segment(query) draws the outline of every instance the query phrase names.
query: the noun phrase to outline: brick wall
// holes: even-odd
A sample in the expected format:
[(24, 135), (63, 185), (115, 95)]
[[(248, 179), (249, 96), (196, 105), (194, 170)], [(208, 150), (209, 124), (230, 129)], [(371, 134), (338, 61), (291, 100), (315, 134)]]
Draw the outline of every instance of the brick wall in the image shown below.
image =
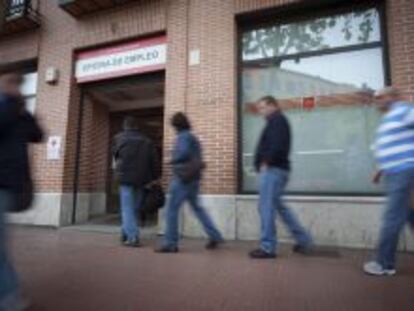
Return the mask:
[[(45, 146), (36, 147), (34, 162), (37, 169), (36, 180), (39, 185), (39, 191), (48, 192), (72, 191), (75, 162), (80, 90), (73, 80), (73, 55), (76, 50), (166, 31), (168, 35), (168, 61), (166, 75), (165, 115), (165, 163), (175, 136), (168, 123), (170, 115), (179, 110), (187, 112), (193, 122), (195, 131), (203, 141), (208, 165), (204, 187), (205, 193), (218, 194), (231, 194), (236, 192), (237, 168), (237, 122), (236, 107), (237, 93), (236, 32), (235, 15), (300, 1), (296, 0), (154, 0), (143, 0), (79, 19), (74, 19), (58, 7), (55, 1), (43, 0), (40, 4), (43, 25), (39, 30), (0, 40), (0, 64), (32, 58), (39, 54), (39, 84), (37, 113), (50, 135), (61, 135), (64, 140), (64, 156), (61, 161), (49, 162), (45, 160)], [(414, 96), (414, 0), (387, 0), (387, 22), (390, 41), (390, 54), (392, 78), (395, 83)], [(61, 74), (59, 84), (55, 86), (43, 83), (44, 74), (49, 65), (58, 68)], [(188, 67), (188, 51), (199, 48), (201, 57), (200, 65)], [(90, 190), (90, 171), (85, 170), (83, 181)], [(93, 182), (100, 185), (103, 175)]]
[[(80, 97), (80, 90), (72, 78), (73, 70), (73, 56), (76, 49), (88, 47), (127, 39), (165, 30), (165, 9), (163, 0), (148, 0), (140, 1), (106, 12), (90, 16), (82, 20), (76, 20), (59, 8), (55, 1), (45, 1), (41, 2), (42, 25), (39, 46), (40, 53), (39, 60), (39, 81), (37, 114), (47, 128), (48, 134), (62, 136), (64, 145), (64, 157), (61, 161), (51, 162), (45, 160), (45, 146), (36, 147), (34, 163), (44, 174), (38, 175), (37, 182), (39, 191), (52, 192), (72, 192), (75, 169), (76, 145)], [(61, 74), (58, 86), (48, 85), (43, 81), (45, 70), (51, 66), (58, 68)]]
[(81, 129), (82, 133), (80, 152), (79, 169), (79, 192), (106, 192), (109, 159), (110, 127), (109, 112), (108, 107), (102, 104), (93, 101), (89, 96), (84, 96), (84, 107), (82, 119), (82, 125)]
[(306, 1), (296, 0), (234, 0), (235, 6), (235, 12), (238, 13), (246, 13), (259, 10), (276, 7), (281, 5), (285, 5), (297, 2), (297, 3), (301, 2), (305, 2)]
[(187, 5), (189, 0), (178, 0), (174, 1), (169, 1), (167, 9), (168, 13), (167, 25), (168, 33), (168, 61), (166, 70), (165, 101), (165, 107), (164, 111), (165, 115), (164, 132), (164, 146), (165, 150), (164, 155), (164, 167), (163, 171), (167, 180), (170, 176), (170, 172), (168, 163), (174, 137), (174, 133), (169, 123), (169, 120), (172, 114), (177, 111), (184, 111), (186, 106), (187, 96), (187, 79), (188, 75), (187, 64), (188, 60), (187, 53), (187, 38), (189, 30), (188, 19), (189, 12)]
[(38, 55), (39, 39), (39, 32), (36, 30), (27, 33), (23, 33), (15, 35), (11, 35), (7, 37), (1, 39), (0, 44), (0, 64), (9, 64), (19, 62), (23, 60), (29, 60), (36, 59)]
[[(236, 87), (235, 78), (235, 24), (233, 12), (233, 4), (229, 1), (209, 0), (211, 1), (191, 1), (190, 6), (186, 7), (186, 1), (173, 1), (170, 7), (168, 29), (170, 44), (169, 65), (167, 69), (166, 93), (166, 120), (169, 120), (171, 113), (181, 110), (187, 112), (193, 123), (195, 132), (199, 135), (204, 146), (205, 156), (208, 166), (204, 183), (204, 191), (208, 193), (223, 194), (236, 193), (236, 125), (235, 92)], [(201, 61), (200, 65), (187, 67), (188, 59), (187, 51), (200, 49)], [(166, 143), (168, 156), (173, 136), (170, 125), (166, 123)]]
[(389, 48), (391, 68), (392, 83), (400, 87), (414, 100), (414, 1), (410, 0), (387, 0), (388, 7), (387, 10), (387, 19), (389, 43)]
[(79, 177), (78, 181), (79, 183), (78, 188), (80, 192), (89, 192), (90, 187), (91, 183), (91, 178), (90, 173), (93, 166), (93, 160), (94, 140), (93, 142), (94, 134), (94, 130), (93, 126), (94, 122), (94, 115), (95, 105), (93, 101), (87, 96), (85, 96), (84, 99), (82, 115), (82, 123), (79, 129), (81, 131), (82, 135), (80, 143), (79, 166)]
[(106, 192), (108, 171), (110, 159), (109, 152), (110, 154), (110, 119), (108, 107), (102, 104), (95, 103), (94, 107), (93, 124), (93, 134), (91, 144), (93, 146), (89, 177), (90, 176), (91, 181), (90, 188), (91, 192)]

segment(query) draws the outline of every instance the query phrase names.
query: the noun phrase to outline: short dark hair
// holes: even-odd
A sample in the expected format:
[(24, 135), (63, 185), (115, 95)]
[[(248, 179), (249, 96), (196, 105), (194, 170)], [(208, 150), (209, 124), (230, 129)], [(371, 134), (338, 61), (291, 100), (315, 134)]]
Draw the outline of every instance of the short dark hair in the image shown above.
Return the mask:
[(274, 106), (277, 107), (279, 106), (279, 103), (277, 99), (272, 96), (268, 95), (269, 96), (265, 96), (260, 99), (259, 102), (264, 102), (268, 105)]
[(123, 129), (125, 130), (129, 130), (138, 129), (138, 121), (136, 117), (130, 116), (128, 116), (124, 118), (123, 125)]
[(182, 112), (178, 112), (173, 115), (171, 119), (171, 125), (176, 129), (179, 131), (184, 130), (189, 130), (191, 129), (191, 125), (189, 120), (187, 116), (183, 113)]

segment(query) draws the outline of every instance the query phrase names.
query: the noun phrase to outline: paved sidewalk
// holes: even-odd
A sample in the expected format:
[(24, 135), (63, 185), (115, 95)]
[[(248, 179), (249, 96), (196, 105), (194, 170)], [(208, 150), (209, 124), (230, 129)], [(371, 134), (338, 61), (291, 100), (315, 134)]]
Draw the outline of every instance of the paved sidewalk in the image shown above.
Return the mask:
[(57, 231), (49, 229), (15, 228), (12, 232), (12, 249), (25, 291), (31, 297), (35, 311), (64, 311), (68, 310), (85, 311), (280, 311), (393, 311), (414, 311), (414, 256), (406, 254), (400, 256), (400, 270), (398, 276), (390, 278), (376, 278), (364, 276), (359, 269), (370, 252), (342, 250), (338, 253), (324, 250), (311, 257), (303, 257), (292, 254), (287, 246), (283, 247), (277, 260), (267, 261), (251, 261), (245, 254), (254, 244), (230, 242), (222, 249), (212, 253), (203, 249), (203, 241), (186, 240), (183, 244), (182, 253), (174, 255), (153, 254), (154, 241), (144, 241), (145, 247), (138, 249), (120, 248), (115, 235), (63, 230)]

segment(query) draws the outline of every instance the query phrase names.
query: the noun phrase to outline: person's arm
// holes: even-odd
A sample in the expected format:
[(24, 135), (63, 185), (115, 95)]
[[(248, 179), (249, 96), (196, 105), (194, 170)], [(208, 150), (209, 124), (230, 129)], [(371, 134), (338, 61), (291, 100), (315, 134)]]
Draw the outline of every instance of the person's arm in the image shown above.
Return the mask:
[(35, 143), (39, 143), (43, 141), (44, 134), (36, 119), (29, 113), (27, 112), (23, 112), (20, 117), (24, 120), (24, 131), (26, 138), (27, 142)]
[(12, 101), (7, 99), (3, 97), (4, 98), (0, 98), (0, 133), (3, 133), (5, 131), (11, 126), (17, 122), (20, 114), (20, 107)]
[(174, 149), (171, 163), (173, 164), (177, 164), (185, 162), (191, 159), (191, 144), (190, 137), (186, 135), (178, 135), (177, 141)]
[(120, 140), (120, 136), (119, 134), (114, 137), (113, 137), (111, 145), (111, 153), (112, 157), (111, 158), (111, 167), (113, 171), (117, 170), (119, 162), (119, 158)]
[(381, 181), (383, 173), (381, 170), (377, 170), (374, 174), (372, 178), (372, 182), (375, 184), (379, 184)]
[(256, 150), (256, 151), (253, 162), (254, 167), (257, 173), (258, 172), (260, 171), (261, 162), (260, 158), (260, 154), (259, 150)]
[(111, 149), (112, 156), (114, 160), (117, 160), (119, 156), (120, 140), (120, 136), (119, 134), (114, 137), (113, 137)]
[(264, 147), (264, 143), (266, 131), (266, 129), (265, 128), (260, 136), (255, 152), (253, 162), (254, 167), (256, 171), (256, 172), (260, 172), (262, 163), (262, 154)]

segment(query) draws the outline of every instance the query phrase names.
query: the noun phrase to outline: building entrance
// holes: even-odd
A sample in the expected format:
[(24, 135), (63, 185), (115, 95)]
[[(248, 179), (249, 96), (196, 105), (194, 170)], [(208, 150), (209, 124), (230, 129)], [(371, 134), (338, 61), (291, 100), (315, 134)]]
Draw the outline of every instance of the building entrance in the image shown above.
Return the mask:
[[(82, 87), (82, 95), (80, 129), (77, 168), (76, 202), (73, 219), (77, 223), (87, 222), (95, 224), (109, 224), (116, 225), (120, 223), (119, 185), (113, 171), (111, 148), (113, 137), (122, 130), (122, 124), (125, 117), (134, 115), (139, 121), (140, 131), (153, 140), (161, 159), (163, 155), (164, 94), (164, 73), (160, 72), (84, 85)], [(141, 213), (139, 217), (143, 226), (157, 226), (158, 215)]]

